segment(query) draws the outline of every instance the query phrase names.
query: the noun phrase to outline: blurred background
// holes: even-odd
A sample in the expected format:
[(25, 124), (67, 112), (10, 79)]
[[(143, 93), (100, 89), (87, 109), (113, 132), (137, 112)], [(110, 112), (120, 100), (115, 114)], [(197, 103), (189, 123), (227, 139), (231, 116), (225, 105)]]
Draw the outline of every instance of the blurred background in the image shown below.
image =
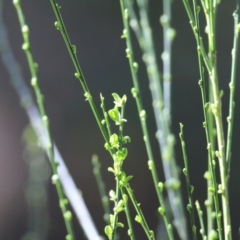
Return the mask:
[[(104, 142), (79, 83), (74, 76), (75, 71), (61, 36), (54, 26), (55, 18), (49, 1), (31, 0), (22, 0), (22, 5), (29, 28), (32, 48), (35, 60), (39, 66), (40, 85), (45, 98), (45, 104), (51, 124), (51, 131), (54, 139), (76, 184), (81, 190), (85, 201), (100, 233), (104, 236), (103, 210), (92, 169), (91, 156), (96, 153), (101, 161), (103, 177), (108, 191), (114, 188), (114, 177), (106, 169), (112, 165), (112, 160), (103, 146)], [(123, 28), (119, 1), (107, 0), (59, 0), (58, 2), (62, 7), (62, 15), (71, 40), (77, 47), (77, 54), (84, 74), (94, 99), (100, 108), (99, 93), (105, 96), (107, 110), (113, 106), (111, 93), (126, 94), (128, 98), (125, 117), (127, 121), (124, 133), (133, 139), (129, 145), (129, 155), (123, 167), (129, 175), (134, 175), (131, 184), (149, 223), (151, 229), (156, 230), (159, 222), (157, 211), (157, 199), (147, 165), (147, 158), (134, 99), (131, 94), (132, 83), (128, 63), (125, 54), (125, 41), (120, 38)], [(207, 167), (205, 134), (202, 126), (203, 118), (200, 90), (198, 84), (199, 76), (195, 42), (182, 1), (173, 1), (173, 26), (178, 34), (173, 44), (173, 88), (172, 92), (173, 106), (173, 131), (176, 136), (176, 151), (179, 167), (184, 168), (178, 136), (180, 121), (185, 125), (185, 133), (192, 183), (195, 188), (194, 199), (199, 200), (204, 210), (204, 201), (206, 197), (206, 182), (203, 176)], [(29, 123), (18, 97), (9, 80), (9, 75), (0, 61), (0, 239), (17, 240), (22, 238), (28, 229), (28, 207), (25, 194), (29, 176), (29, 164), (26, 160), (26, 145), (23, 140), (23, 131)], [(228, 115), (229, 83), (230, 79), (233, 21), (232, 14), (235, 8), (235, 1), (222, 1), (219, 8), (217, 27), (220, 88), (224, 90), (223, 103), (224, 120)], [(239, 188), (240, 150), (239, 146), (240, 136), (239, 120), (240, 116), (239, 102), (240, 98), (239, 67), (237, 77), (235, 126), (233, 138), (232, 165), (230, 184), (230, 201), (232, 217), (233, 235), (235, 240), (240, 225), (238, 212), (240, 196)], [(16, 12), (11, 0), (3, 0), (3, 18), (6, 25), (12, 49), (21, 67), (24, 78), (29, 82), (30, 75), (25, 55), (21, 48), (23, 41)], [(148, 123), (160, 175), (160, 180), (164, 182), (158, 144), (155, 138), (156, 127), (151, 105), (151, 100), (145, 68), (136, 39), (133, 37), (136, 60), (141, 64), (139, 72), (141, 91), (148, 116)], [(47, 191), (47, 200), (48, 240), (63, 239), (66, 234), (54, 186), (44, 180)], [(160, 70), (162, 66), (160, 56), (163, 50), (162, 35), (162, 28), (159, 23), (159, 18), (162, 13), (162, 1), (150, 0), (150, 8), (155, 44), (159, 59)], [(85, 239), (83, 233), (74, 217), (77, 239)], [(50, 173), (46, 165), (42, 171), (47, 180)], [(145, 239), (142, 230), (138, 230), (137, 239)], [(185, 194), (185, 180), (182, 175), (182, 187)], [(120, 230), (124, 237), (125, 230)]]

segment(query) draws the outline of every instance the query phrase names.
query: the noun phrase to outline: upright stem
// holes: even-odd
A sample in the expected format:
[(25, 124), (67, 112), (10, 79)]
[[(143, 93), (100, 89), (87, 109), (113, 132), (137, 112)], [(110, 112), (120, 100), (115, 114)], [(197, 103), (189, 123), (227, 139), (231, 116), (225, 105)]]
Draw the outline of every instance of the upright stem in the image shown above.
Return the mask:
[(171, 70), (171, 45), (175, 35), (175, 30), (171, 28), (171, 0), (163, 0), (164, 10), (162, 17), (161, 15), (160, 21), (163, 27), (164, 35), (164, 52), (162, 53), (163, 65), (163, 79), (161, 76), (157, 62), (157, 55), (154, 44), (149, 17), (149, 11), (148, 0), (137, 0), (137, 4), (139, 8), (139, 14), (140, 20), (138, 20), (132, 1), (125, 0), (126, 5), (129, 10), (130, 20), (130, 25), (134, 31), (143, 53), (143, 58), (146, 65), (149, 81), (149, 85), (152, 97), (155, 119), (157, 127), (156, 135), (158, 140), (161, 154), (164, 173), (166, 180), (167, 190), (169, 202), (171, 207), (174, 219), (174, 224), (181, 239), (187, 239), (187, 229), (181, 191), (178, 168), (175, 157), (174, 150), (174, 136), (171, 130)]
[[(123, 19), (124, 29), (122, 37), (126, 39), (126, 43), (127, 47), (126, 52), (128, 60), (129, 58), (129, 63), (132, 77), (133, 81), (134, 88), (132, 89), (132, 93), (136, 101), (138, 111), (141, 123), (142, 130), (144, 136), (143, 136), (147, 152), (148, 157), (151, 164), (151, 168), (150, 168), (152, 175), (156, 192), (157, 192), (158, 199), (161, 206), (165, 209), (164, 204), (164, 199), (162, 194), (158, 187), (158, 182), (159, 182), (152, 150), (150, 140), (149, 134), (146, 121), (147, 116), (146, 112), (143, 108), (138, 79), (137, 71), (138, 69), (138, 65), (135, 61), (132, 46), (130, 30), (128, 21), (129, 19), (129, 11), (126, 7), (125, 9), (125, 4), (124, 0), (120, 0), (122, 15)], [(166, 228), (167, 230), (170, 223), (167, 215), (164, 214), (163, 217)], [(168, 233), (170, 239), (174, 238), (173, 237), (172, 229), (170, 227)], [(150, 31), (150, 29), (147, 30)]]
[(21, 48), (25, 51), (29, 66), (31, 74), (32, 79), (31, 80), (31, 84), (33, 87), (36, 97), (40, 113), (45, 130), (47, 134), (47, 145), (45, 146), (48, 150), (51, 165), (53, 173), (52, 180), (53, 184), (55, 184), (59, 200), (59, 204), (64, 218), (66, 228), (68, 234), (66, 238), (73, 240), (75, 239), (72, 223), (72, 215), (67, 206), (67, 201), (64, 194), (61, 181), (58, 175), (58, 165), (55, 159), (54, 152), (54, 148), (52, 139), (49, 126), (49, 121), (45, 109), (43, 101), (43, 96), (39, 87), (39, 82), (37, 72), (37, 65), (34, 60), (30, 47), (29, 34), (29, 29), (26, 24), (24, 16), (22, 11), (21, 6), (20, 0), (14, 0), (13, 2), (16, 8), (21, 28), (23, 36), (24, 42)]
[(233, 14), (234, 22), (234, 37), (232, 53), (232, 59), (231, 76), (231, 80), (229, 84), (230, 91), (229, 108), (229, 115), (227, 119), (228, 123), (227, 142), (226, 157), (227, 169), (227, 177), (229, 178), (230, 173), (231, 155), (232, 142), (233, 128), (234, 113), (235, 101), (234, 102), (235, 94), (235, 84), (236, 80), (237, 60), (238, 53), (239, 37), (240, 30), (239, 23), (239, 8), (240, 6), (237, 5), (237, 9), (236, 10)]
[(226, 163), (226, 159), (225, 144), (223, 127), (222, 116), (222, 112), (221, 95), (218, 84), (217, 67), (216, 45), (215, 24), (216, 12), (217, 6), (215, 2), (211, 1), (206, 6), (209, 10), (209, 14), (206, 15), (207, 22), (208, 28), (209, 50), (209, 56), (211, 63), (211, 68), (209, 72), (209, 75), (211, 83), (213, 95), (213, 103), (211, 106), (212, 111), (214, 115), (215, 119), (217, 134), (218, 149), (217, 154), (219, 161), (221, 184), (220, 190), (222, 201), (223, 216), (224, 228), (224, 232), (225, 240), (232, 240), (231, 233), (230, 213), (229, 204), (228, 187), (226, 173), (227, 164)]

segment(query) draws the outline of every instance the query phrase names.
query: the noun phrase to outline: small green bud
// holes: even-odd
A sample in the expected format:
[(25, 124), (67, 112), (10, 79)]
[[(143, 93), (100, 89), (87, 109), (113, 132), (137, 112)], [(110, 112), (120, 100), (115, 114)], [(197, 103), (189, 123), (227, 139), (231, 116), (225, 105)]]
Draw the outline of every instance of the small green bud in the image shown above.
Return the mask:
[(62, 31), (62, 27), (60, 22), (56, 21), (54, 24), (57, 30)]
[(128, 202), (128, 197), (125, 193), (123, 196), (123, 200), (125, 204)]
[(109, 194), (110, 198), (111, 201), (115, 201), (116, 199), (116, 194), (114, 190), (110, 190)]
[(36, 77), (33, 77), (31, 80), (31, 84), (33, 87), (37, 86), (37, 82), (38, 82)]
[(126, 148), (122, 148), (122, 149), (117, 151), (116, 153), (116, 157), (118, 161), (122, 161), (125, 160), (128, 154), (128, 149)]
[(206, 207), (210, 207), (211, 206), (211, 202), (207, 199), (207, 201), (206, 199), (204, 203)]
[(238, 24), (237, 25), (237, 31), (240, 32), (240, 23)]
[(46, 115), (42, 117), (42, 120), (45, 126), (48, 126), (49, 124), (48, 117)]
[(78, 72), (73, 75), (78, 79), (80, 79), (81, 76), (80, 73), (79, 74)]
[(219, 220), (222, 216), (222, 213), (219, 211), (216, 216)]
[[(114, 162), (114, 174), (117, 176), (121, 174), (122, 173), (121, 168), (121, 164), (122, 166), (121, 162)], [(116, 161), (116, 159), (113, 160)]]
[(61, 199), (59, 203), (61, 208), (65, 207), (68, 203), (68, 201), (65, 197), (64, 199)]
[(121, 38), (126, 38), (127, 36), (127, 30), (125, 28), (123, 31), (123, 35), (122, 33)]
[(154, 164), (152, 160), (149, 160), (148, 162), (148, 166), (149, 170), (153, 170)]
[(135, 217), (135, 221), (141, 224), (143, 223), (142, 220), (142, 218), (138, 215)]
[(124, 203), (122, 199), (121, 199), (117, 204), (116, 208), (115, 206), (113, 210), (115, 213), (119, 213), (124, 210), (123, 206), (124, 208)]
[(15, 7), (18, 7), (20, 4), (20, 0), (13, 0), (13, 5), (14, 3)]
[(109, 141), (112, 147), (116, 148), (117, 150), (119, 147), (119, 139), (117, 134), (114, 134), (110, 136), (110, 140)]
[(164, 51), (161, 55), (162, 60), (164, 61), (168, 61), (170, 56), (168, 52)]
[(56, 182), (59, 181), (59, 176), (56, 174), (55, 173), (52, 177), (52, 183), (54, 184), (58, 183)]
[(130, 49), (128, 47), (126, 50), (126, 57), (129, 58), (130, 58), (132, 54)]
[(109, 143), (105, 143), (104, 146), (106, 150), (110, 150), (111, 149), (111, 145)]
[(224, 94), (224, 91), (222, 90), (220, 90), (219, 95), (219, 96), (221, 99)]
[(169, 28), (167, 31), (167, 38), (171, 41), (175, 38), (176, 34), (176, 30), (172, 28)]
[(84, 95), (86, 97), (86, 101), (87, 101), (90, 100), (88, 101), (92, 100), (92, 97), (90, 93), (89, 92), (85, 92)]
[(201, 9), (200, 6), (197, 6), (196, 9), (197, 15), (199, 13)]
[(158, 211), (163, 217), (165, 214), (165, 210), (161, 207), (160, 208), (159, 206)]
[(163, 14), (160, 18), (160, 24), (164, 27), (168, 25), (169, 23), (169, 17), (168, 16), (164, 14), (164, 16)]
[(22, 33), (27, 35), (29, 33), (29, 29), (27, 25), (24, 25), (22, 28)]
[(133, 68), (135, 71), (136, 73), (138, 71), (138, 67), (139, 67), (137, 62), (134, 62), (133, 64)]
[(119, 124), (121, 119), (121, 117), (117, 107), (114, 108), (108, 111), (108, 114), (111, 119), (117, 124)]
[(217, 240), (218, 238), (218, 233), (214, 230), (213, 229), (211, 230), (210, 231), (208, 238), (210, 240)]
[(138, 93), (136, 89), (134, 87), (133, 89), (132, 87), (131, 92), (134, 98), (136, 98), (138, 95)]
[(172, 224), (168, 224), (167, 226), (168, 230), (172, 230)]
[(56, 7), (58, 8), (59, 11), (61, 8), (61, 6), (60, 5), (56, 3)]
[(206, 171), (204, 174), (204, 178), (208, 180), (212, 179), (211, 178), (211, 175), (209, 171)]
[(218, 194), (223, 194), (223, 189), (221, 184), (219, 184), (218, 187)]
[(190, 204), (187, 205), (187, 209), (190, 213), (192, 210), (192, 208)]
[(132, 235), (132, 232), (129, 228), (127, 232), (129, 234), (127, 235), (131, 237)]
[(141, 110), (140, 115), (141, 120), (144, 121), (146, 120), (147, 115), (145, 110)]
[(129, 143), (131, 142), (131, 138), (128, 136), (124, 136), (122, 140), (122, 141), (124, 144)]
[(124, 18), (127, 19), (128, 19), (129, 15), (129, 13), (128, 9), (125, 9), (124, 12)]
[(158, 185), (159, 190), (162, 192), (164, 188), (164, 184), (161, 182), (159, 182)]
[(73, 237), (72, 236), (68, 234), (67, 236), (66, 234), (66, 240), (73, 240)]
[(29, 50), (30, 46), (29, 43), (25, 43), (22, 45), (22, 49), (25, 51)]
[(234, 89), (234, 85), (233, 82), (230, 82), (229, 85), (229, 89), (232, 90)]
[(194, 190), (194, 186), (191, 185), (190, 188), (190, 193), (192, 194)]
[(186, 177), (188, 173), (188, 172), (186, 168), (183, 168), (183, 172)]
[(124, 224), (120, 222), (118, 222), (117, 221), (116, 226), (119, 227), (123, 228), (124, 226)]
[(113, 231), (112, 227), (109, 225), (107, 225), (104, 230), (105, 233), (110, 240), (112, 239)]
[(229, 124), (232, 118), (229, 116), (227, 117), (227, 121)]
[(208, 190), (210, 193), (214, 194), (215, 193), (215, 189), (213, 187), (209, 187)]
[(69, 221), (70, 220), (72, 219), (72, 215), (71, 211), (66, 211), (64, 214), (64, 218)]
[(75, 55), (77, 51), (77, 49), (75, 45), (71, 45), (71, 46), (72, 51)]

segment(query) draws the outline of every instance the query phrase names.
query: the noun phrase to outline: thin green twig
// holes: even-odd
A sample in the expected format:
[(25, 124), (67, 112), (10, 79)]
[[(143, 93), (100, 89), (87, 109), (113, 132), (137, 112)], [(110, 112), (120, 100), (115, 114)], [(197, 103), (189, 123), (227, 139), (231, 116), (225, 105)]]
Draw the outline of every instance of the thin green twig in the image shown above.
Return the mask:
[(187, 156), (185, 143), (184, 139), (184, 135), (183, 128), (184, 128), (183, 124), (180, 123), (180, 133), (179, 135), (181, 142), (183, 156), (185, 169), (184, 167), (183, 172), (186, 178), (187, 187), (188, 199), (189, 202), (187, 206), (187, 210), (189, 211), (191, 224), (191, 229), (193, 240), (195, 240), (197, 239), (197, 235), (195, 221), (194, 209), (195, 209), (193, 201), (193, 194), (194, 188), (191, 184), (190, 179), (190, 175), (189, 171), (188, 160)]
[[(120, 0), (121, 9), (122, 13), (124, 28), (123, 34), (122, 37), (126, 39), (126, 43), (127, 47), (126, 52), (128, 60), (129, 58), (129, 63), (132, 77), (134, 86), (134, 89), (132, 89), (132, 92), (137, 104), (137, 108), (140, 116), (142, 130), (144, 135), (144, 141), (146, 146), (148, 158), (151, 165), (149, 168), (151, 171), (153, 179), (159, 202), (164, 210), (166, 209), (165, 207), (164, 200), (163, 196), (158, 187), (158, 182), (159, 182), (154, 159), (151, 146), (150, 141), (149, 135), (146, 122), (146, 112), (147, 111), (143, 110), (140, 92), (138, 81), (137, 71), (138, 69), (138, 64), (135, 62), (134, 57), (132, 45), (128, 20), (129, 20), (129, 12), (127, 8), (125, 6), (124, 0)], [(165, 225), (168, 232), (169, 239), (173, 239), (173, 237), (172, 228), (169, 228), (170, 223), (168, 218), (166, 214), (163, 215)]]
[[(137, 0), (137, 4), (139, 9), (139, 21), (133, 5), (133, 1), (129, 1), (125, 0), (125, 4), (129, 10), (130, 19), (129, 23), (136, 35), (138, 41), (143, 53), (143, 58), (146, 65), (150, 89), (152, 97), (155, 119), (157, 127), (157, 131), (156, 135), (158, 140), (162, 159), (163, 168), (166, 180), (168, 197), (174, 218), (174, 224), (181, 239), (186, 239), (187, 237), (186, 224), (180, 185), (178, 168), (176, 163), (174, 151), (174, 137), (171, 131), (171, 53), (171, 45), (175, 35), (175, 30), (170, 26), (171, 16), (171, 0), (163, 0), (164, 10), (160, 20), (164, 30), (164, 52), (162, 53), (163, 65), (163, 77), (162, 77), (158, 68), (156, 52), (153, 39), (150, 23), (148, 0)], [(170, 186), (172, 182), (176, 183), (180, 187), (176, 188)]]
[(240, 30), (239, 19), (239, 7), (237, 4), (237, 8), (236, 10), (233, 14), (234, 22), (234, 36), (232, 54), (232, 59), (231, 76), (231, 80), (229, 84), (230, 91), (229, 108), (229, 115), (227, 119), (228, 123), (227, 142), (226, 155), (227, 171), (228, 179), (230, 174), (231, 156), (232, 141), (233, 129), (234, 112), (235, 102), (234, 100), (235, 96), (235, 86), (236, 80), (237, 60), (238, 53), (239, 37)]
[(195, 202), (195, 203), (199, 219), (200, 223), (200, 228), (201, 226), (200, 231), (201, 236), (202, 234), (202, 239), (205, 240), (207, 240), (207, 236), (205, 230), (204, 222), (203, 217), (203, 213), (200, 207), (200, 205), (198, 201)]
[(36, 97), (43, 124), (47, 133), (47, 137), (48, 141), (46, 148), (48, 149), (50, 160), (51, 165), (53, 173), (52, 180), (56, 187), (57, 192), (59, 200), (60, 206), (64, 220), (68, 235), (67, 234), (66, 239), (71, 240), (75, 240), (75, 235), (73, 230), (72, 221), (72, 213), (68, 209), (67, 205), (67, 201), (63, 191), (61, 181), (58, 175), (58, 169), (57, 171), (58, 165), (55, 159), (54, 154), (53, 143), (50, 131), (48, 117), (47, 117), (43, 101), (43, 96), (40, 89), (39, 85), (39, 81), (37, 73), (37, 65), (33, 58), (33, 56), (30, 48), (29, 33), (29, 29), (25, 21), (21, 6), (20, 0), (14, 0), (13, 2), (16, 8), (21, 28), (23, 36), (24, 42), (21, 48), (25, 51), (29, 66), (31, 74), (32, 79), (31, 80), (31, 84), (34, 90)]
[(92, 156), (93, 172), (95, 176), (96, 180), (100, 195), (102, 203), (104, 210), (104, 220), (109, 224), (110, 208), (109, 199), (106, 193), (105, 185), (103, 179), (102, 180), (101, 169), (101, 165), (100, 163), (97, 155), (94, 155)]
[(101, 119), (95, 104), (93, 100), (86, 82), (84, 76), (77, 58), (76, 51), (76, 46), (71, 44), (68, 34), (63, 21), (60, 13), (60, 9), (61, 7), (57, 4), (55, 0), (50, 0), (53, 9), (56, 17), (57, 18), (57, 22), (55, 22), (55, 26), (61, 33), (69, 53), (73, 63), (76, 71), (75, 76), (78, 80), (79, 80), (84, 92), (84, 96), (85, 96), (89, 103), (96, 120), (100, 130), (104, 138), (105, 142), (107, 142), (108, 144), (109, 138), (108, 140), (108, 135), (105, 128), (104, 127), (101, 122)]

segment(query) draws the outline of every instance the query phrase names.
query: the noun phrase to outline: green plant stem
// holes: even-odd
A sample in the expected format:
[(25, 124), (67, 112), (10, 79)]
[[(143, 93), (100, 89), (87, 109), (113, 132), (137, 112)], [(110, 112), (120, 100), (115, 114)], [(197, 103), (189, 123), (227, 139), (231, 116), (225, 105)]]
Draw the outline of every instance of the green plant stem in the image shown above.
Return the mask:
[(205, 230), (203, 217), (203, 213), (201, 209), (198, 201), (195, 202), (195, 203), (199, 219), (200, 223), (200, 228), (201, 226), (200, 233), (202, 235), (202, 239), (205, 240), (207, 240), (207, 238)]
[[(208, 185), (208, 190), (207, 196), (208, 194), (207, 207), (208, 230), (208, 234), (212, 229), (213, 224), (212, 211), (213, 213), (212, 203), (212, 197), (214, 200), (214, 205), (216, 210), (218, 231), (219, 239), (221, 240), (222, 238), (221, 214), (219, 208), (218, 196), (217, 189), (217, 183), (215, 171), (215, 164), (213, 163), (212, 150), (212, 141), (210, 132), (211, 126), (209, 123), (208, 113), (209, 107), (209, 103), (207, 103), (206, 98), (205, 84), (204, 67), (203, 65), (201, 51), (198, 51), (198, 58), (200, 77), (199, 85), (201, 89), (202, 102), (203, 108), (204, 117), (204, 121), (203, 125), (205, 129), (206, 138), (207, 142), (208, 156), (208, 171), (210, 172), (211, 178), (207, 177)], [(196, 2), (195, 0), (193, 2), (194, 15), (197, 31), (198, 32), (200, 32), (199, 17), (198, 15), (199, 13)], [(197, 42), (199, 43), (200, 41), (200, 37), (198, 33), (197, 38)], [(213, 192), (208, 191), (213, 187), (214, 188)]]
[(191, 224), (191, 229), (193, 240), (196, 240), (197, 238), (196, 227), (195, 223), (194, 208), (193, 198), (192, 194), (194, 189), (190, 181), (190, 176), (188, 164), (188, 160), (186, 150), (185, 143), (184, 139), (183, 124), (180, 123), (180, 132), (179, 136), (181, 141), (182, 150), (184, 162), (185, 167), (183, 171), (186, 178), (187, 187), (188, 199), (189, 203), (187, 208), (189, 212), (190, 216)]
[[(116, 199), (114, 203), (114, 207), (116, 207), (118, 202), (119, 201), (121, 192), (120, 191), (119, 180), (116, 176)], [(113, 230), (112, 239), (115, 240), (116, 234), (116, 233), (118, 218), (117, 213), (114, 219)], [(115, 213), (114, 214), (115, 216)]]
[[(131, 40), (129, 25), (128, 23), (129, 15), (128, 9), (125, 8), (124, 0), (120, 0), (121, 9), (122, 13), (124, 28), (123, 35), (126, 40), (127, 49), (126, 50), (128, 60), (129, 58), (129, 63), (132, 77), (133, 81), (134, 89), (132, 89), (132, 92), (137, 104), (137, 108), (140, 116), (141, 125), (144, 137), (145, 147), (146, 145), (147, 153), (148, 157), (151, 162), (151, 170), (153, 178), (154, 184), (157, 194), (159, 202), (161, 206), (164, 206), (164, 200), (161, 192), (160, 192), (157, 184), (159, 182), (154, 159), (151, 146), (150, 141), (149, 135), (146, 122), (146, 114), (145, 110), (143, 110), (141, 98), (139, 85), (138, 82), (137, 70), (138, 66), (136, 62), (134, 61), (134, 57), (132, 45)], [(167, 216), (165, 216), (165, 224), (167, 230), (168, 228), (169, 221)], [(171, 233), (168, 238), (172, 239)]]
[(103, 136), (106, 143), (110, 142), (109, 141), (107, 133), (104, 127), (101, 123), (101, 119), (95, 104), (93, 100), (89, 90), (83, 74), (78, 61), (76, 53), (76, 46), (72, 45), (70, 40), (66, 29), (60, 13), (60, 7), (56, 2), (55, 0), (50, 0), (53, 9), (58, 22), (54, 22), (56, 27), (61, 33), (67, 48), (73, 63), (76, 71), (75, 76), (79, 80), (84, 92), (84, 95), (88, 101), (90, 105), (92, 111), (94, 115), (100, 130)]
[(13, 2), (16, 8), (21, 28), (23, 36), (24, 42), (22, 47), (26, 54), (31, 74), (32, 80), (31, 78), (31, 83), (34, 89), (39, 109), (42, 118), (43, 124), (47, 133), (48, 144), (45, 147), (48, 149), (53, 175), (52, 179), (54, 184), (55, 184), (59, 200), (60, 206), (65, 223), (68, 235), (67, 236), (69, 239), (74, 240), (75, 238), (72, 223), (72, 214), (68, 209), (66, 205), (66, 199), (63, 192), (61, 182), (58, 176), (58, 172), (57, 168), (58, 166), (55, 160), (54, 153), (53, 144), (50, 132), (49, 125), (49, 121), (45, 111), (45, 108), (43, 102), (43, 97), (41, 91), (39, 87), (37, 71), (37, 66), (33, 58), (30, 48), (29, 33), (29, 29), (26, 24), (24, 16), (22, 11), (21, 6), (20, 0), (14, 0)]
[[(197, 43), (197, 50), (202, 52), (201, 53), (204, 61), (207, 71), (208, 69), (208, 72), (211, 71), (212, 65), (211, 67), (211, 62), (209, 60), (203, 44), (202, 37), (201, 38), (200, 33), (197, 28), (196, 25), (193, 12), (192, 11), (189, 1), (190, 0), (182, 0), (184, 4), (187, 14), (189, 18), (191, 27), (192, 27), (193, 33), (196, 39)], [(199, 38), (198, 37), (199, 34)], [(199, 39), (199, 41), (197, 40)]]
[(101, 104), (102, 111), (103, 113), (107, 128), (108, 132), (108, 136), (109, 138), (112, 134), (111, 130), (111, 126), (109, 120), (108, 114), (105, 108), (104, 100), (104, 96), (103, 98), (102, 94), (100, 94)]
[(109, 199), (106, 193), (105, 185), (103, 180), (102, 177), (100, 169), (101, 169), (101, 165), (100, 163), (97, 155), (93, 155), (92, 158), (93, 170), (94, 176), (95, 174), (97, 184), (99, 191), (102, 203), (104, 210), (104, 219), (109, 225), (109, 221), (110, 211)]
[(218, 146), (217, 156), (219, 160), (220, 171), (221, 185), (221, 194), (223, 214), (224, 230), (224, 234), (225, 240), (231, 240), (231, 229), (229, 204), (228, 189), (226, 173), (226, 162), (225, 147), (223, 127), (222, 117), (221, 94), (219, 90), (217, 73), (216, 52), (216, 46), (215, 37), (216, 39), (215, 30), (215, 22), (217, 3), (216, 1), (202, 1), (207, 23), (209, 52), (209, 57), (207, 56), (202, 43), (201, 36), (200, 39), (200, 44), (196, 38), (199, 33), (192, 12), (190, 5), (188, 0), (183, 0), (184, 5), (190, 20), (190, 23), (197, 41), (198, 48), (201, 52), (205, 65), (208, 71), (209, 77), (211, 83), (213, 99), (213, 103), (211, 105), (211, 109), (213, 113), (215, 120), (217, 134), (217, 138)]
[(138, 215), (141, 219), (140, 225), (141, 224), (149, 240), (155, 240), (154, 234), (153, 231), (150, 230), (144, 216), (140, 207), (133, 193), (133, 191), (130, 186), (129, 184), (126, 184), (125, 188), (128, 193), (129, 197), (130, 197), (134, 207)]
[(212, 88), (213, 96), (214, 101), (212, 105), (212, 111), (214, 115), (217, 133), (218, 151), (218, 155), (220, 171), (221, 185), (221, 192), (223, 214), (224, 232), (224, 236), (225, 240), (232, 240), (231, 233), (231, 227), (229, 203), (228, 191), (228, 187), (226, 173), (226, 159), (224, 134), (223, 127), (222, 116), (221, 95), (219, 90), (218, 81), (217, 71), (216, 46), (215, 26), (216, 8), (217, 8), (216, 2), (210, 1), (208, 6), (209, 10), (209, 14), (206, 15), (207, 23), (208, 27), (209, 51), (210, 59), (212, 68), (210, 69), (209, 74), (210, 79)]
[[(10, 82), (17, 94), (21, 103), (22, 108), (23, 108), (42, 145), (45, 146), (47, 141), (46, 136), (46, 132), (41, 121), (40, 113), (35, 103), (32, 95), (28, 86), (24, 80), (22, 74), (21, 69), (18, 63), (15, 58), (10, 45), (6, 29), (2, 17), (2, 0), (0, 0), (0, 53), (2, 61), (8, 73)], [(98, 239), (102, 238), (99, 235), (90, 215), (85, 203), (79, 190), (76, 186), (64, 162), (64, 161), (55, 144), (53, 142), (55, 155), (55, 159), (59, 164), (58, 170), (58, 174), (62, 184), (64, 192), (68, 199), (73, 209), (80, 224), (84, 231), (86, 236), (90, 239)], [(48, 149), (44, 148), (44, 150), (48, 156)]]
[(232, 54), (232, 59), (231, 76), (231, 80), (229, 84), (230, 91), (229, 106), (229, 115), (227, 119), (228, 123), (227, 142), (226, 155), (227, 171), (228, 179), (230, 175), (231, 155), (232, 142), (233, 128), (234, 113), (235, 101), (234, 102), (235, 94), (235, 90), (237, 63), (238, 50), (239, 40), (240, 27), (239, 24), (239, 7), (238, 5), (236, 10), (233, 14), (234, 22), (234, 36)]
[[(162, 55), (163, 63), (163, 79), (160, 74), (157, 63), (156, 50), (155, 52), (153, 38), (150, 30), (151, 28), (149, 20), (149, 14), (148, 10), (149, 8), (147, 0), (136, 0), (139, 8), (140, 24), (138, 20), (131, 1), (125, 1), (126, 5), (129, 10), (130, 19), (129, 23), (136, 35), (138, 41), (143, 53), (143, 58), (147, 68), (147, 72), (149, 80), (155, 118), (157, 126), (157, 132), (156, 134), (160, 149), (166, 182), (168, 185), (174, 179), (175, 182), (179, 182), (179, 173), (174, 154), (174, 137), (171, 131), (171, 44), (175, 35), (175, 31), (170, 27), (171, 15), (171, 1), (167, 0), (163, 1), (164, 8), (164, 12), (160, 20), (163, 26), (164, 32), (164, 51)], [(180, 188), (174, 188), (168, 187), (167, 189), (168, 197), (174, 218), (174, 224), (181, 239), (186, 239), (187, 237), (186, 224), (182, 198)]]
[[(161, 206), (159, 210), (159, 212), (163, 218), (166, 228), (169, 240), (173, 240), (174, 238), (172, 226), (169, 221), (166, 211), (167, 209), (165, 205), (165, 203), (162, 192), (161, 188), (158, 187), (159, 194), (159, 201), (161, 202)], [(148, 162), (148, 166), (152, 174), (152, 175), (155, 185), (158, 185), (159, 187), (159, 184), (161, 185), (161, 183), (159, 183), (158, 182), (155, 173), (154, 175), (154, 171), (153, 166), (154, 168), (153, 162), (149, 160)]]
[(134, 230), (133, 228), (131, 216), (128, 203), (128, 196), (123, 192), (126, 191), (122, 188), (121, 187), (121, 192), (124, 203), (125, 209), (124, 209), (126, 216), (129, 229), (128, 230), (128, 234), (131, 240), (135, 240), (136, 239), (135, 236)]
[[(72, 45), (69, 38), (66, 30), (59, 10), (60, 10), (60, 6), (58, 4), (57, 5), (55, 0), (50, 0), (53, 9), (56, 17), (57, 21), (55, 25), (62, 35), (70, 55), (76, 70), (76, 74), (75, 75), (79, 80), (81, 84), (84, 91), (84, 94), (88, 101), (92, 110), (99, 127), (104, 138), (104, 139), (109, 146), (109, 142), (108, 135), (104, 127), (102, 126), (100, 117), (87, 85), (80, 67), (76, 54), (76, 47)], [(143, 215), (140, 209), (136, 204), (136, 200), (131, 195), (131, 199), (136, 208), (139, 212)], [(147, 222), (144, 222), (143, 228), (148, 230), (149, 229), (147, 225), (145, 223)], [(130, 187), (129, 183), (128, 186), (128, 193), (133, 191)], [(153, 240), (152, 235), (149, 233), (150, 229), (148, 232), (148, 236), (151, 236), (151, 240)], [(112, 157), (114, 153), (114, 152), (110, 149), (110, 153)], [(118, 192), (118, 182), (117, 180), (116, 192)], [(113, 235), (114, 233), (115, 235), (115, 229), (114, 231)]]

